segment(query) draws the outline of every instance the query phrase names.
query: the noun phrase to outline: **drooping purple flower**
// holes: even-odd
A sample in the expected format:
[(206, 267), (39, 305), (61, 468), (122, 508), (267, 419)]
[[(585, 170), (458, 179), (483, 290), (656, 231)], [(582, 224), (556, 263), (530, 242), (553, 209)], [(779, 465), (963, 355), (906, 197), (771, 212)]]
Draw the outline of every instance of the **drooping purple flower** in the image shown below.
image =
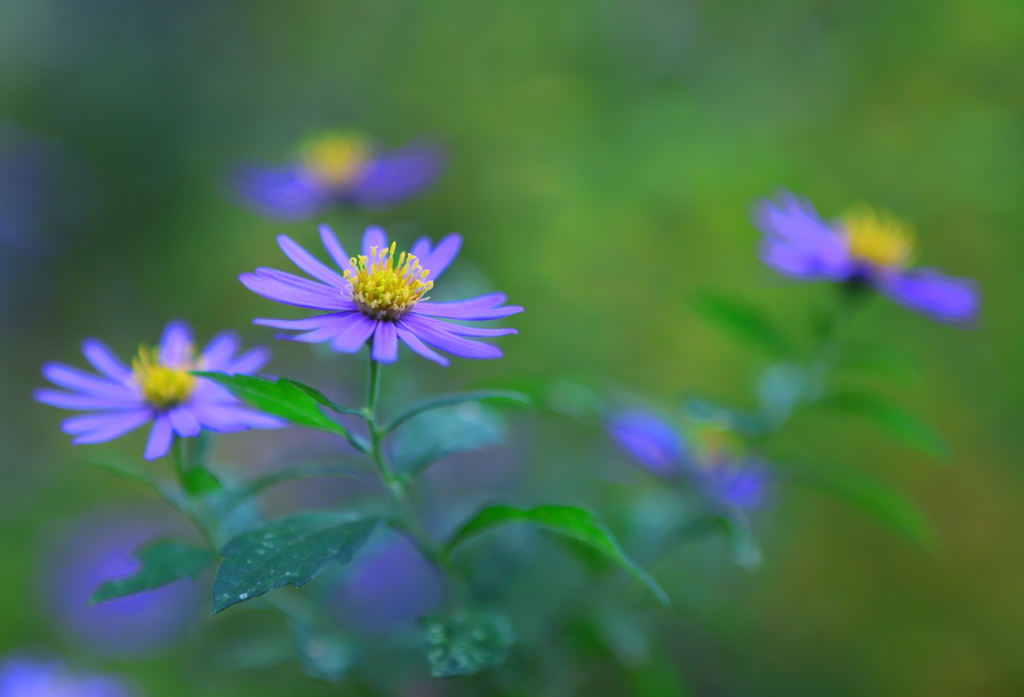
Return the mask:
[(901, 305), (939, 321), (954, 323), (968, 323), (977, 316), (980, 303), (979, 290), (973, 280), (945, 276), (934, 269), (909, 267), (913, 250), (913, 241), (908, 227), (899, 220), (865, 208), (854, 211), (841, 221), (824, 222), (808, 201), (784, 192), (777, 202), (762, 200), (755, 209), (755, 223), (765, 235), (761, 250), (761, 261), (781, 274), (800, 280), (865, 283)]
[(0, 697), (133, 697), (139, 693), (124, 679), (115, 676), (73, 672), (58, 660), (47, 660), (25, 656), (10, 656), (0, 663)]
[(93, 412), (66, 419), (62, 424), (63, 431), (74, 436), (73, 444), (102, 443), (116, 438), (153, 421), (144, 456), (150, 460), (166, 455), (174, 435), (193, 438), (204, 428), (212, 431), (227, 432), (256, 428), (277, 428), (283, 424), (277, 419), (245, 408), (227, 390), (212, 382), (189, 374), (194, 370), (218, 371), (233, 374), (252, 374), (269, 360), (269, 352), (260, 346), (235, 357), (239, 342), (233, 332), (223, 332), (214, 337), (199, 354), (195, 355), (192, 331), (186, 323), (175, 320), (167, 324), (158, 348), (141, 347), (130, 368), (97, 339), (87, 339), (82, 347), (86, 359), (102, 375), (96, 375), (62, 363), (46, 363), (42, 374), (51, 382), (72, 392), (49, 389), (36, 389), (35, 398), (40, 402), (61, 408)]
[(389, 244), (383, 229), (369, 226), (363, 235), (361, 255), (349, 258), (329, 226), (319, 226), (323, 245), (340, 272), (326, 265), (285, 235), (277, 237), (280, 247), (293, 263), (319, 282), (274, 269), (260, 268), (239, 277), (244, 285), (257, 294), (280, 303), (318, 310), (324, 314), (301, 320), (257, 319), (253, 323), (303, 333), (281, 337), (311, 343), (329, 342), (335, 352), (354, 353), (372, 339), (372, 359), (386, 364), (397, 360), (399, 340), (416, 353), (445, 367), (450, 362), (433, 348), (464, 358), (481, 359), (501, 358), (500, 348), (465, 337), (491, 337), (517, 333), (513, 328), (496, 329), (465, 326), (443, 320), (478, 321), (497, 319), (521, 312), (523, 307), (503, 305), (507, 297), (500, 293), (490, 293), (459, 302), (430, 302), (425, 295), (458, 254), (462, 239), (458, 234), (449, 234), (434, 247), (428, 237), (416, 240), (409, 253), (395, 254), (395, 243)]
[(606, 427), (613, 441), (632, 459), (652, 474), (667, 479), (683, 476), (695, 486), (708, 500), (720, 505), (749, 509), (760, 507), (766, 501), (771, 482), (770, 470), (762, 463), (744, 453), (738, 442), (729, 434), (718, 428), (701, 427), (694, 431), (694, 447), (690, 447), (680, 430), (660, 416), (645, 409), (631, 408), (613, 412), (606, 421)]
[(429, 186), (445, 167), (445, 157), (438, 147), (421, 142), (414, 142), (391, 152), (374, 153), (368, 140), (355, 135), (333, 132), (309, 140), (301, 148), (295, 162), (282, 167), (243, 165), (234, 174), (234, 187), (246, 205), (267, 216), (290, 221), (307, 220), (338, 204), (366, 208), (386, 208), (396, 204)]

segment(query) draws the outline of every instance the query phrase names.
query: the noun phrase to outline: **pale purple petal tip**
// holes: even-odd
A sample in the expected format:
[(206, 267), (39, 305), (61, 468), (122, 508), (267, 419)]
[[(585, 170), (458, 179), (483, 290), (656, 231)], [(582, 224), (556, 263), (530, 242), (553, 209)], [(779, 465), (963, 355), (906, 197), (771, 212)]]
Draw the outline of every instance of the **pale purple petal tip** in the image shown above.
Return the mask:
[(677, 430), (662, 418), (648, 411), (639, 409), (628, 409), (616, 412), (607, 419), (606, 427), (611, 438), (625, 453), (651, 473), (661, 477), (672, 477), (678, 475), (688, 455), (686, 444)]

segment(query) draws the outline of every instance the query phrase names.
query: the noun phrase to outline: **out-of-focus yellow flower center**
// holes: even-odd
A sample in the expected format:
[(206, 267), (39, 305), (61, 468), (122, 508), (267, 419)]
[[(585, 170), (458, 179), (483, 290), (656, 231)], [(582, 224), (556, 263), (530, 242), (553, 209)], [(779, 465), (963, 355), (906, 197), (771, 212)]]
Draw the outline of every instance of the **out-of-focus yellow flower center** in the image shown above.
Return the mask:
[(159, 359), (159, 349), (140, 345), (138, 356), (132, 361), (132, 376), (143, 396), (149, 403), (159, 408), (165, 408), (177, 405), (188, 399), (196, 385), (197, 378), (188, 372), (197, 368), (191, 359), (192, 349), (185, 352), (188, 357), (181, 365), (173, 366), (162, 364)]
[(330, 133), (307, 141), (301, 148), (301, 158), (303, 166), (323, 182), (336, 187), (351, 183), (370, 157), (370, 148), (365, 140), (357, 136), (335, 133)]
[(913, 235), (907, 224), (886, 213), (880, 213), (864, 206), (853, 211), (842, 219), (851, 255), (858, 259), (882, 266), (903, 266), (910, 261), (913, 250)]
[(717, 424), (708, 424), (700, 425), (691, 435), (699, 455), (698, 461), (701, 466), (710, 469), (720, 466), (737, 459), (743, 454), (744, 449), (741, 441), (731, 430)]
[(421, 268), (417, 257), (403, 252), (395, 259), (396, 244), (392, 243), (390, 247), (383, 250), (373, 246), (370, 257), (360, 255), (349, 260), (356, 271), (345, 271), (345, 278), (351, 283), (351, 299), (361, 312), (377, 319), (398, 319), (407, 312), (418, 302), (425, 299), (424, 295), (432, 288), (434, 282), (424, 280), (430, 271)]

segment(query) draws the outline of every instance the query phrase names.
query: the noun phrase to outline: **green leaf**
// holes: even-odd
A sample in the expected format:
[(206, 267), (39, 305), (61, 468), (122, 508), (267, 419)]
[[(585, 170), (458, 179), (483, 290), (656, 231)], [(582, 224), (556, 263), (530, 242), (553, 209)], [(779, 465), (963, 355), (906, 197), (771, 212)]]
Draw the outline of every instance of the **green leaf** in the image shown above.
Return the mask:
[(90, 605), (152, 589), (158, 588), (183, 578), (196, 578), (213, 563), (216, 555), (211, 551), (182, 544), (174, 541), (167, 540), (149, 544), (138, 551), (135, 555), (140, 564), (139, 570), (132, 576), (122, 580), (104, 582), (92, 595), (89, 600)]
[(949, 445), (942, 435), (912, 412), (885, 397), (869, 392), (851, 389), (838, 389), (829, 392), (816, 402), (817, 406), (839, 412), (863, 417), (869, 420), (882, 430), (900, 441), (925, 453), (944, 459), (949, 457), (951, 450)]
[(386, 433), (391, 431), (403, 423), (424, 412), (441, 408), (455, 406), (469, 402), (490, 401), (507, 401), (530, 407), (533, 403), (529, 396), (521, 392), (509, 390), (480, 390), (468, 392), (457, 393), (431, 398), (418, 402), (394, 415), (382, 430)]
[(221, 550), (223, 559), (213, 585), (213, 615), (236, 603), (253, 598), (287, 584), (299, 587), (306, 584), (332, 563), (347, 564), (359, 553), (382, 522), (380, 518), (356, 520), (342, 514), (316, 512), (300, 514), (272, 522), (236, 537)]
[(847, 467), (831, 466), (797, 466), (789, 464), (790, 482), (827, 492), (881, 522), (913, 542), (927, 547), (934, 542), (934, 532), (928, 519), (916, 504), (888, 485), (862, 472)]
[(341, 682), (355, 663), (359, 655), (358, 646), (350, 637), (333, 629), (311, 627), (305, 624), (291, 623), (291, 629), (294, 646), (306, 675), (311, 678), (335, 684)]
[(415, 476), (435, 461), (454, 454), (491, 447), (502, 443), (505, 438), (505, 425), (500, 416), (474, 403), (465, 403), (458, 406), (451, 406), (422, 413), (407, 423), (397, 432), (389, 450), (398, 471), (410, 477)]
[(472, 675), (488, 668), (497, 668), (503, 663), (514, 640), (512, 625), (506, 616), (495, 613), (477, 613), (452, 617), (428, 617), (423, 619), (423, 632), (427, 657), (432, 677), (441, 678)]
[(689, 302), (691, 309), (712, 325), (736, 340), (771, 356), (784, 358), (793, 356), (794, 351), (791, 343), (777, 327), (764, 310), (743, 300), (727, 296), (723, 294), (705, 291), (700, 293)]
[(275, 381), (255, 376), (245, 375), (230, 375), (213, 372), (197, 371), (192, 374), (214, 381), (231, 391), (233, 395), (248, 404), (264, 412), (281, 418), (292, 424), (343, 436), (359, 450), (366, 452), (366, 444), (352, 434), (342, 425), (328, 418), (320, 411), (319, 405), (324, 403), (311, 396), (306, 390), (287, 378), (280, 378)]
[(199, 496), (216, 493), (223, 491), (223, 487), (218, 479), (204, 467), (197, 465), (186, 471), (182, 477), (182, 481), (183, 487), (190, 495)]
[(520, 522), (532, 524), (579, 541), (620, 567), (649, 588), (663, 605), (670, 606), (671, 602), (665, 592), (655, 580), (626, 554), (612, 534), (591, 512), (581, 508), (564, 506), (541, 506), (528, 510), (507, 506), (498, 505), (485, 508), (453, 535), (442, 554), (446, 556), (462, 542), (498, 526)]
[(337, 413), (355, 416), (365, 420), (369, 417), (366, 412), (362, 410), (342, 405), (328, 398), (321, 392), (315, 388), (309, 385), (293, 379), (281, 377), (279, 380), (293, 385), (301, 390), (311, 397), (320, 404), (329, 408)]
[(920, 377), (922, 370), (921, 364), (911, 355), (893, 347), (870, 344), (847, 344), (841, 350), (835, 364), (835, 369), (872, 374), (908, 383)]

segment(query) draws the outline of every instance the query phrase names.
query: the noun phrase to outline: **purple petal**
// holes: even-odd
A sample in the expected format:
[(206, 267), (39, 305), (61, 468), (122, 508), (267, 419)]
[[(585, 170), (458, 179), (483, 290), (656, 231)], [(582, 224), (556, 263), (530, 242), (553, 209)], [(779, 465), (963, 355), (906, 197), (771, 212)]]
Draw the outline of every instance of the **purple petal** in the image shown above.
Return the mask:
[(184, 322), (180, 320), (172, 320), (166, 326), (159, 344), (159, 358), (162, 365), (177, 366), (184, 364), (192, 359), (193, 339), (191, 328)]
[(822, 220), (811, 204), (788, 193), (784, 193), (777, 204), (763, 199), (755, 208), (754, 223), (765, 235), (760, 257), (764, 263), (783, 275), (803, 280), (846, 280), (853, 272), (853, 265), (845, 238)]
[(172, 440), (173, 432), (171, 422), (166, 414), (160, 414), (155, 419), (148, 439), (144, 454), (145, 460), (153, 460), (163, 456), (168, 452)]
[(264, 297), (280, 303), (320, 310), (342, 310), (350, 302), (333, 287), (298, 278), (282, 272), (271, 273), (272, 269), (258, 269), (256, 273), (244, 273), (239, 276), (239, 280), (252, 291)]
[(193, 437), (198, 435), (201, 430), (201, 425), (192, 412), (190, 405), (186, 404), (172, 408), (167, 412), (167, 416), (174, 430), (179, 436), (186, 437)]
[(430, 239), (425, 237), (417, 240), (409, 252), (419, 259), (421, 268), (428, 270), (427, 280), (436, 281), (456, 257), (462, 245), (462, 237), (456, 233), (451, 233), (444, 238), (432, 250)]
[(57, 363), (46, 363), (42, 369), (42, 373), (46, 379), (59, 386), (88, 393), (97, 396), (104, 396), (116, 399), (132, 399), (136, 393), (129, 387), (121, 383), (116, 383), (90, 374), (68, 365)]
[(354, 311), (343, 313), (331, 314), (323, 320), (319, 327), (309, 332), (289, 337), (291, 340), (309, 343), (317, 343), (332, 340), (340, 335), (344, 335), (355, 325), (360, 324), (360, 318), (365, 317), (360, 313)]
[(228, 362), (223, 371), (232, 374), (252, 374), (264, 366), (271, 359), (271, 354), (269, 350), (264, 347), (258, 346), (252, 348), (235, 359)]
[(377, 325), (374, 335), (372, 347), (372, 356), (373, 360), (383, 363), (391, 363), (396, 361), (398, 356), (398, 345), (396, 328), (394, 322), (386, 321), (379, 321)]
[(231, 331), (223, 331), (210, 340), (200, 354), (200, 363), (203, 370), (219, 371), (223, 370), (225, 366), (229, 364), (234, 353), (237, 349), (239, 343), (237, 335)]
[(485, 359), (500, 358), (502, 354), (501, 350), (495, 346), (458, 337), (441, 328), (443, 324), (428, 321), (410, 314), (400, 320), (400, 325), (413, 333), (421, 340), (430, 345), (457, 356), (473, 359)]
[[(331, 318), (335, 316), (334, 314), (327, 314), (296, 320), (292, 320), (265, 318), (258, 318), (253, 320), (253, 324), (281, 329), (302, 331), (320, 328)], [(354, 305), (352, 309), (354, 312)]]
[(965, 323), (976, 319), (980, 305), (980, 295), (977, 284), (973, 280), (945, 276), (931, 269), (913, 269), (884, 277), (878, 283), (879, 290), (896, 302), (939, 321), (955, 323)]
[(303, 220), (315, 216), (330, 204), (331, 192), (320, 184), (314, 176), (302, 167), (270, 168), (249, 165), (237, 168), (234, 177), (234, 188), (248, 207), (258, 213), (283, 220), (294, 221)]
[(445, 162), (443, 153), (435, 147), (419, 144), (413, 144), (373, 159), (366, 165), (350, 188), (349, 195), (355, 205), (367, 207), (389, 207), (429, 186), (443, 169)]
[(101, 342), (96, 339), (86, 339), (81, 346), (84, 355), (91, 365), (106, 376), (118, 382), (125, 382), (131, 377), (131, 369)]
[(343, 277), (320, 261), (286, 235), (278, 235), (277, 241), (283, 252), (300, 268), (311, 276), (330, 285), (340, 289), (347, 289), (351, 286)]
[(515, 306), (497, 307), (507, 299), (503, 293), (489, 293), (469, 300), (454, 302), (420, 302), (413, 308), (412, 313), (420, 315), (453, 319), (476, 320), (497, 319), (524, 311), (522, 307)]
[(319, 231), (323, 245), (336, 264), (343, 270), (354, 273), (355, 271), (350, 262), (350, 258), (346, 253), (332, 229), (327, 224), (320, 224)]
[(613, 441), (629, 456), (653, 474), (662, 477), (669, 477), (677, 475), (687, 456), (687, 448), (680, 434), (674, 427), (658, 416), (645, 410), (630, 409), (614, 413), (606, 422), (606, 427)]
[(75, 394), (49, 389), (39, 389), (34, 392), (34, 398), (41, 403), (59, 408), (77, 410), (119, 410), (138, 405), (140, 400), (136, 397), (115, 399), (107, 397), (83, 394)]
[(384, 251), (388, 245), (388, 239), (384, 230), (377, 226), (369, 226), (364, 232), (361, 245), (362, 255), (368, 258), (371, 256), (371, 252), (373, 248), (377, 248), (379, 252)]
[(139, 427), (151, 419), (153, 413), (148, 409), (134, 409), (136, 410), (97, 414), (92, 414), (75, 417), (65, 420), (62, 424), (62, 430), (66, 433), (76, 436), (73, 440), (73, 444), (87, 444), (104, 442), (114, 439)]
[(449, 365), (448, 359), (432, 350), (422, 342), (411, 332), (403, 327), (399, 326), (396, 329), (398, 337), (413, 351), (421, 356), (437, 363), (445, 367)]
[(240, 406), (229, 404), (195, 403), (192, 407), (192, 411), (203, 427), (209, 430), (221, 432), (231, 432), (253, 428), (270, 429), (284, 427), (285, 423), (276, 418), (269, 415), (247, 409)]
[(492, 337), (518, 334), (517, 330), (513, 328), (484, 328), (452, 324), (453, 323), (443, 323), (438, 320), (428, 320), (428, 318), (421, 318), (428, 321), (434, 321), (438, 322), (444, 326), (445, 330), (453, 334), (461, 336)]
[(364, 315), (357, 313), (356, 318), (345, 332), (338, 335), (331, 342), (332, 349), (338, 352), (347, 353), (353, 353), (359, 350), (363, 345), (374, 333), (378, 322)]
[(704, 484), (708, 495), (720, 503), (746, 509), (754, 509), (762, 506), (768, 497), (772, 477), (769, 469), (759, 462), (750, 460), (738, 463), (730, 463), (719, 465), (704, 475)]

